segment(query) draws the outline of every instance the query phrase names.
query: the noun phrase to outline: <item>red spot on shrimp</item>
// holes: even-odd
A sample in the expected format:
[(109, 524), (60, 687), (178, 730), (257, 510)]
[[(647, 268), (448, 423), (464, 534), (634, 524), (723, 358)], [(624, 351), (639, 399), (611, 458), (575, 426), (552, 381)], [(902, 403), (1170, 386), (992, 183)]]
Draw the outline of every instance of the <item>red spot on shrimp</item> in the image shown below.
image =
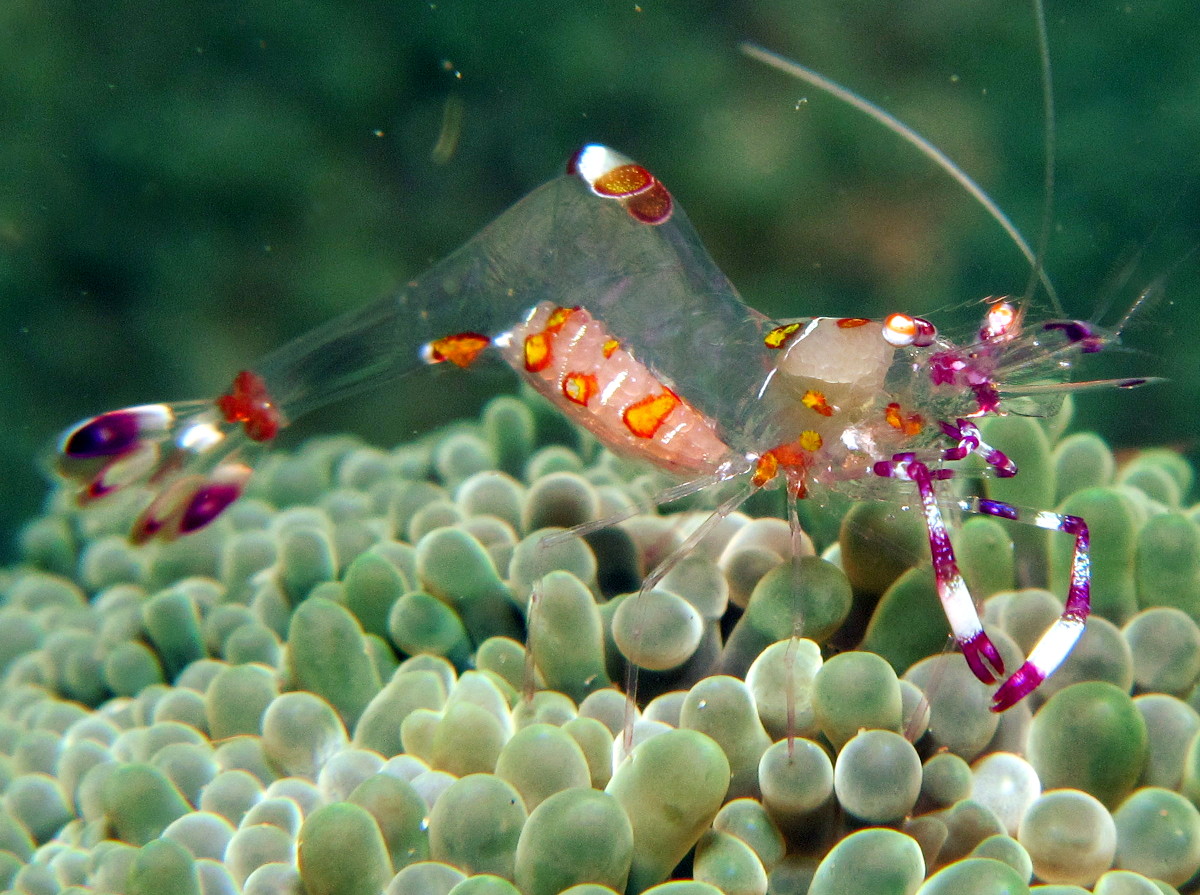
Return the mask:
[(764, 345), (770, 349), (780, 349), (790, 340), (801, 327), (799, 322), (788, 323), (775, 328), (768, 332), (764, 338)]
[(490, 344), (490, 339), (486, 336), (472, 332), (464, 332), (435, 340), (428, 345), (428, 362), (437, 363), (448, 361), (461, 368), (467, 368), (474, 362), (480, 352)]
[(216, 399), (216, 405), (228, 423), (242, 423), (246, 434), (252, 441), (265, 442), (274, 438), (282, 424), (282, 416), (266, 387), (264, 380), (252, 371), (241, 371), (236, 376), (229, 392)]
[(663, 393), (646, 397), (628, 406), (623, 413), (622, 418), (629, 431), (637, 437), (652, 438), (672, 411), (682, 403), (672, 391), (668, 390)]
[(602, 345), (601, 352), (604, 359), (609, 359), (620, 347), (619, 341), (615, 339), (607, 339)]
[(569, 401), (579, 405), (586, 406), (595, 395), (599, 388), (596, 376), (590, 373), (572, 372), (566, 375), (562, 384), (562, 392)]
[(812, 390), (807, 390), (800, 400), (804, 406), (825, 417), (833, 416), (834, 408), (828, 404), (824, 394), (818, 391)]
[(626, 208), (629, 214), (637, 220), (649, 224), (655, 225), (663, 223), (668, 220), (672, 213), (673, 201), (667, 189), (657, 180), (645, 191), (632, 196), (626, 200)]
[(534, 372), (539, 372), (545, 369), (551, 363), (551, 336), (545, 331), (528, 335), (524, 343), (524, 364), (527, 371)]
[(837, 321), (837, 326), (844, 329), (857, 328), (872, 322), (867, 318), (853, 317), (851, 318), (842, 318)]

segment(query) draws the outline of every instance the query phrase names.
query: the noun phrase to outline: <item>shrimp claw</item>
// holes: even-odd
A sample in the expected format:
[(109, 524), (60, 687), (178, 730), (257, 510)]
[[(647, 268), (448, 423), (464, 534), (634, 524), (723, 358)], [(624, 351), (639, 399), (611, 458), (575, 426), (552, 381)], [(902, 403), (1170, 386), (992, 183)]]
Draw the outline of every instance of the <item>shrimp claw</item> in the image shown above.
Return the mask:
[(1034, 690), (1059, 667), (1069, 654), (1082, 634), (1090, 609), (1090, 534), (1087, 524), (1081, 517), (1044, 511), (1027, 511), (1003, 502), (979, 498), (960, 501), (960, 509), (999, 517), (1073, 535), (1075, 539), (1069, 588), (1063, 613), (1041, 637), (1024, 663), (993, 695), (992, 710), (998, 712), (1010, 707)]
[(938, 594), (955, 640), (974, 675), (985, 684), (994, 684), (1004, 672), (1004, 665), (999, 653), (984, 631), (973, 600), (958, 566), (943, 515), (938, 505), (934, 482), (950, 478), (954, 471), (946, 469), (932, 470), (913, 453), (895, 454), (890, 461), (880, 461), (873, 466), (876, 475), (910, 481), (916, 484), (926, 523)]

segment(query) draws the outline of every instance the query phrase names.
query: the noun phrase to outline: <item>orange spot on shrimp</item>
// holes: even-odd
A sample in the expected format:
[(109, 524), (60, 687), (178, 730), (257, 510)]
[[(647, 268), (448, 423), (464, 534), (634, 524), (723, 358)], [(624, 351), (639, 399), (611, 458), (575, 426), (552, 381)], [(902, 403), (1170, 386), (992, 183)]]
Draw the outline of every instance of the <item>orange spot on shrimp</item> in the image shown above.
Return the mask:
[(228, 423), (242, 423), (246, 435), (253, 441), (264, 442), (273, 439), (283, 423), (283, 417), (270, 394), (262, 377), (250, 371), (241, 371), (236, 376), (228, 393), (217, 398), (215, 403)]
[(891, 426), (901, 431), (907, 436), (913, 436), (919, 433), (924, 425), (922, 417), (918, 414), (914, 413), (904, 417), (899, 403), (888, 403), (885, 409), (885, 421)]
[(562, 384), (562, 392), (568, 400), (585, 407), (598, 391), (598, 382), (596, 376), (590, 373), (572, 372), (566, 375)]
[(630, 432), (640, 438), (653, 438), (667, 417), (682, 401), (672, 392), (668, 390), (660, 394), (649, 396), (633, 403), (626, 408), (622, 416), (623, 421)]
[(572, 308), (558, 307), (549, 315), (544, 331), (548, 333), (556, 333), (560, 331), (572, 314), (581, 309), (577, 306)]
[(551, 337), (547, 332), (543, 331), (527, 336), (524, 343), (524, 364), (527, 371), (534, 372), (539, 372), (545, 369), (551, 363)]
[(777, 349), (782, 348), (801, 327), (800, 322), (794, 322), (776, 327), (766, 334), (764, 341), (765, 346), (770, 349)]
[(779, 464), (778, 459), (774, 451), (769, 450), (758, 458), (752, 478), (752, 484), (756, 487), (760, 487), (773, 480), (778, 473)]
[[(757, 485), (765, 484), (775, 478), (781, 469), (785, 472), (789, 489), (798, 499), (807, 496), (806, 474), (811, 461), (811, 452), (801, 446), (799, 442), (783, 444), (767, 451), (758, 459), (752, 482)], [(801, 439), (809, 433), (802, 433)]]
[(472, 332), (465, 332), (437, 339), (429, 344), (427, 358), (430, 363), (450, 362), (461, 368), (467, 368), (474, 362), (480, 352), (490, 344), (490, 339), (486, 336)]
[(828, 404), (824, 394), (818, 391), (812, 390), (807, 390), (801, 399), (803, 405), (821, 415), (828, 417), (833, 415), (834, 408)]
[(609, 338), (602, 345), (601, 352), (604, 359), (609, 359), (620, 347), (618, 340)]
[(805, 430), (800, 435), (797, 442), (801, 449), (810, 452), (814, 452), (820, 449), (823, 444), (823, 440), (820, 434), (812, 430)]
[(847, 329), (860, 327), (871, 322), (868, 318), (854, 317), (849, 318), (842, 318), (838, 320), (836, 325), (840, 328)]
[(621, 198), (632, 196), (649, 188), (654, 182), (654, 178), (647, 169), (635, 164), (626, 164), (614, 168), (599, 175), (592, 183), (593, 190), (600, 195)]

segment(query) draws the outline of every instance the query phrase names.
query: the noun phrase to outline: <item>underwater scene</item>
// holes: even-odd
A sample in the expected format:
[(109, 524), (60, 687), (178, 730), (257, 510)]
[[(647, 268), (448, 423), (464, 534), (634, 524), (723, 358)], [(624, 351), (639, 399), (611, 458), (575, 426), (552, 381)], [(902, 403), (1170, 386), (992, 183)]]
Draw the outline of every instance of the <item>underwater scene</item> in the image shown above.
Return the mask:
[[(0, 189), (0, 461), (0, 893), (387, 895), (829, 895), (1200, 892), (1200, 521), (1195, 475), (1200, 385), (1197, 18), (1183, 2), (1045, 8), (1054, 102), (1052, 203), (1046, 226), (1046, 121), (1037, 11), (993, 2), (479, 3), (38, 4), (21, 0), (0, 10), (0, 76), (7, 174)], [(796, 60), (878, 105), (945, 152), (1012, 219), (1024, 247), (948, 172), (862, 110), (763, 62), (748, 43)], [(609, 420), (588, 404), (630, 382), (646, 395)], [(568, 336), (583, 372), (545, 367)], [(293, 350), (279, 346), (360, 308)]]

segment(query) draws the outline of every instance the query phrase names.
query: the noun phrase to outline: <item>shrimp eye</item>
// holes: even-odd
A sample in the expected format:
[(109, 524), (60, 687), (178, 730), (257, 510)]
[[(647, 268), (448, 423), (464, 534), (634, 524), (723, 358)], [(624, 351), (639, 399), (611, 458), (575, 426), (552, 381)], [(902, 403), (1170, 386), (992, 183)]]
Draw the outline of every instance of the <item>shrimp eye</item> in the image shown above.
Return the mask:
[(883, 327), (883, 338), (890, 344), (896, 347), (925, 347), (933, 343), (936, 336), (936, 329), (929, 321), (903, 313), (893, 313), (884, 320)]

